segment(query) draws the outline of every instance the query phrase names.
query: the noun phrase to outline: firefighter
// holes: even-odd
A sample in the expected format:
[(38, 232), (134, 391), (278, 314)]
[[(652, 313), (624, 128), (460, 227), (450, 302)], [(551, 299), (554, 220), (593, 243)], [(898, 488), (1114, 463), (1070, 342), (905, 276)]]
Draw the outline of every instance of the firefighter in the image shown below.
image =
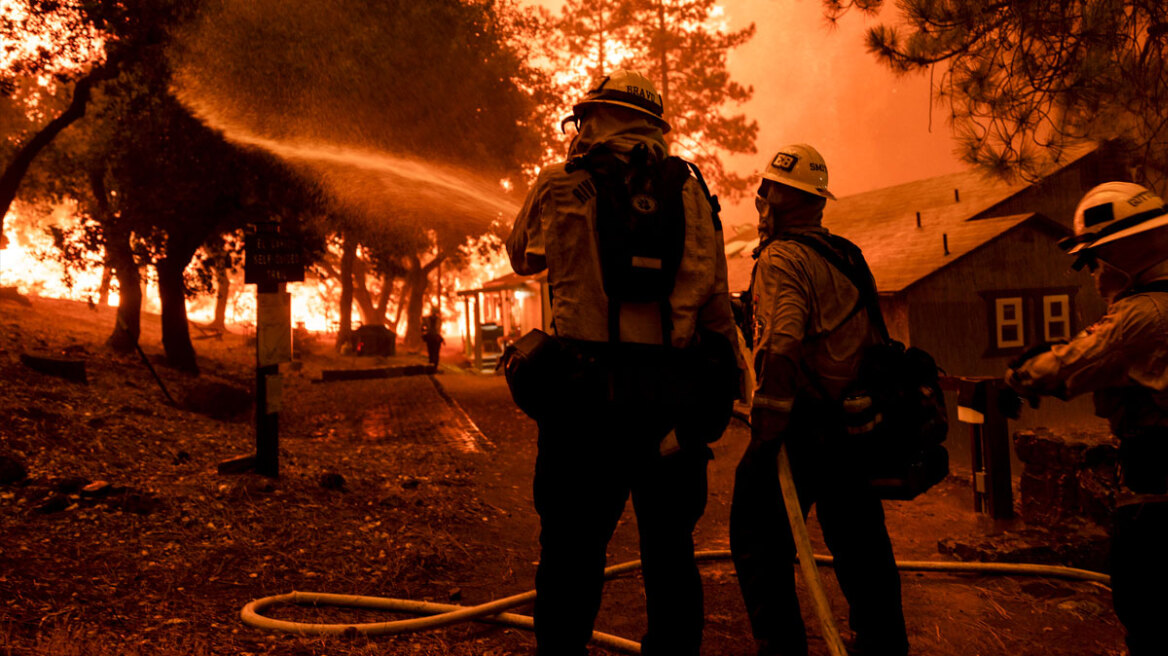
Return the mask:
[(1112, 432), (1119, 440), (1120, 484), (1113, 519), (1111, 570), (1114, 608), (1127, 633), (1126, 639), (1131, 656), (1163, 655), (1168, 652), (1162, 624), (1168, 616), (1168, 450), (1168, 209), (1157, 195), (1143, 186), (1126, 182), (1109, 182), (1090, 189), (1077, 206), (1073, 220), (1075, 235), (1061, 244), (1075, 257), (1074, 269), (1089, 268), (1108, 307), (1104, 316), (1069, 342), (1031, 353), (1007, 369), (1006, 382), (1022, 396), (1035, 400), (1042, 394), (1065, 399), (1092, 391), (1097, 414), (1109, 421)]
[(429, 364), (436, 368), (439, 363), (440, 347), (446, 343), (441, 333), (441, 318), (435, 309), (426, 319), (422, 326), (423, 330), (422, 339), (426, 345)]
[[(692, 370), (682, 356), (701, 344), (724, 342), (736, 385), (739, 371), (731, 344), (736, 336), (729, 299), (723, 237), (706, 188), (681, 159), (668, 158), (662, 101), (651, 82), (635, 71), (621, 70), (602, 79), (572, 110), (577, 132), (569, 147), (568, 161), (542, 169), (505, 243), (514, 271), (525, 276), (547, 270), (553, 332), (573, 363), (564, 379), (542, 386), (559, 397), (552, 408), (536, 416), (539, 432), (533, 491), (541, 526), (534, 615), (538, 655), (575, 656), (584, 654), (601, 601), (607, 546), (630, 494), (638, 525), (648, 617), (643, 654), (679, 656), (698, 654), (703, 624), (702, 587), (694, 558), (693, 529), (705, 509), (710, 435), (694, 436), (683, 430), (695, 424), (679, 418), (686, 408), (706, 402), (681, 386)], [(624, 227), (611, 225), (621, 193), (622, 177), (611, 173), (639, 161), (648, 171), (673, 159), (677, 193), (668, 198), (636, 193), (629, 201), (640, 212), (675, 210), (678, 259), (645, 257), (612, 261), (611, 234), (623, 234)], [(666, 288), (657, 302), (621, 302), (621, 276), (661, 276)], [(725, 415), (717, 436), (728, 422), (733, 394), (724, 403)]]
[(861, 349), (880, 339), (854, 284), (822, 255), (799, 239), (818, 239), (829, 245), (834, 238), (821, 224), (823, 210), (831, 195), (825, 161), (814, 148), (800, 143), (782, 148), (766, 167), (756, 198), (760, 238), (750, 292), (756, 384), (751, 404), (751, 440), (737, 468), (730, 520), (731, 551), (759, 655), (807, 656), (805, 629), (796, 593), (793, 566), (795, 549), (781, 498), (777, 472), (779, 446), (786, 444), (805, 517), (813, 503), (828, 547), (835, 558), (835, 571), (850, 608), (851, 644), (859, 654), (887, 656), (906, 655), (908, 648), (897, 572), (880, 499), (868, 485), (859, 461), (841, 448), (845, 432), (840, 400), (846, 386), (857, 377)]

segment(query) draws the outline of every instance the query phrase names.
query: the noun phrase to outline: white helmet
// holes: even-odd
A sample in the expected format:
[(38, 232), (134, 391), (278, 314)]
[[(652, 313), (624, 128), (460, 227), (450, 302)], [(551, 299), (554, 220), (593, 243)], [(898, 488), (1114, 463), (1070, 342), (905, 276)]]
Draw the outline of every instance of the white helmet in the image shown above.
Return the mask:
[(591, 104), (605, 104), (621, 106), (649, 115), (661, 126), (662, 132), (668, 132), (671, 128), (664, 119), (663, 108), (663, 99), (649, 79), (637, 71), (625, 69), (617, 71), (601, 79), (598, 84), (588, 91), (584, 99), (573, 106), (573, 117), (579, 117), (581, 108)]
[(805, 144), (793, 144), (781, 148), (768, 165), (763, 174), (763, 178), (835, 201), (835, 197), (828, 189), (828, 172), (824, 159), (813, 147)]
[(1101, 246), (1168, 225), (1168, 211), (1163, 200), (1152, 191), (1138, 184), (1127, 182), (1108, 182), (1095, 187), (1086, 193), (1076, 208), (1073, 220), (1074, 236), (1059, 243), (1069, 254), (1080, 255), (1075, 267), (1080, 269), (1090, 252)]

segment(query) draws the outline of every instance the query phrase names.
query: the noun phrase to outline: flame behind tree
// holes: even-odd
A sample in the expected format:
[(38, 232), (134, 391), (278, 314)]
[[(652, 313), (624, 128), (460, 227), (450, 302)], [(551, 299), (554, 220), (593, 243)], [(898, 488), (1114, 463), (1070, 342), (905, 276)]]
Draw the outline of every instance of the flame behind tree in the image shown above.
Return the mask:
[[(962, 159), (1007, 177), (1037, 178), (1048, 158), (1057, 161), (1065, 148), (1084, 141), (1109, 142), (1126, 154), (1136, 179), (1165, 191), (1168, 180), (1168, 64), (1164, 56), (1168, 36), (1168, 6), (1161, 0), (1076, 0), (1064, 2), (978, 2), (907, 0), (897, 3), (896, 25), (878, 25), (867, 32), (867, 49), (896, 73), (937, 70), (935, 95), (950, 108), (952, 126), (961, 143)], [(852, 7), (874, 16), (882, 10), (883, 0), (824, 0), (827, 18), (837, 20)]]
[[(0, 176), (0, 236), (3, 232), (3, 218), (15, 198), (21, 182), (36, 156), (65, 129), (83, 116), (95, 86), (117, 74), (119, 66), (136, 60), (153, 46), (166, 40), (169, 30), (189, 15), (195, 0), (97, 0), (93, 1), (45, 0), (9, 0), (0, 6), (0, 95), (9, 99), (23, 95), (22, 102), (5, 106), (5, 125), (8, 138), (4, 144), (4, 169)], [(65, 107), (47, 118), (58, 104)]]
[[(368, 2), (213, 0), (197, 25), (184, 36), (178, 87), (185, 103), (234, 141), (263, 148), (290, 162), (328, 190), (336, 215), (376, 224), (392, 221), (430, 236), (423, 250), (435, 252), (438, 261), (404, 258), (411, 299), (423, 295), (431, 273), (443, 259), (461, 250), (468, 239), (493, 231), (495, 222), (516, 212), (517, 201), (503, 192), (497, 181), (537, 159), (538, 136), (527, 128), (535, 103), (522, 86), (527, 65), (509, 42), (516, 14), (506, 2), (463, 3), (458, 0)], [(376, 245), (352, 241), (360, 236), (349, 230), (350, 247), (342, 250), (342, 296), (353, 294), (349, 263), (357, 268), (357, 254)], [(420, 344), (421, 308), (410, 302), (406, 346)], [(334, 222), (343, 244), (345, 231), (339, 220)]]
[(751, 98), (753, 90), (732, 80), (726, 66), (727, 52), (751, 39), (755, 31), (753, 24), (736, 32), (727, 29), (721, 8), (712, 0), (606, 0), (598, 3), (587, 0), (568, 0), (558, 26), (569, 49), (565, 59), (577, 75), (564, 86), (571, 99), (579, 99), (589, 86), (579, 84), (583, 76), (591, 83), (599, 71), (609, 72), (615, 67), (636, 68), (653, 80), (664, 100), (665, 117), (673, 129), (666, 136), (677, 153), (699, 164), (715, 192), (729, 198), (741, 197), (747, 190), (748, 179), (725, 169), (720, 156), (727, 153), (753, 153), (759, 125), (742, 114), (725, 115), (726, 106), (742, 104)]

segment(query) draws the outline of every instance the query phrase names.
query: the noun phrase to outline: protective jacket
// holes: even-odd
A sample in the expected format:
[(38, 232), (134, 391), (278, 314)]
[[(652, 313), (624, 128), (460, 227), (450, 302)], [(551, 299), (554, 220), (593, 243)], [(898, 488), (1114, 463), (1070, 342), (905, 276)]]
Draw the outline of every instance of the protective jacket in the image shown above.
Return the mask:
[[(833, 266), (811, 247), (795, 241), (785, 240), (780, 235), (760, 250), (752, 282), (752, 299), (754, 311), (754, 342), (753, 355), (757, 380), (751, 410), (764, 409), (772, 413), (772, 429), (781, 430), (787, 422), (780, 416), (791, 413), (798, 390), (811, 386), (838, 401), (845, 386), (857, 377), (861, 349), (879, 340), (864, 309), (859, 307), (860, 293), (844, 273)], [(817, 226), (787, 228), (787, 232), (827, 233), (826, 229)]]
[(1160, 291), (1139, 292), (1140, 287), (1155, 280), (1168, 281), (1168, 273), (1149, 277), (1133, 286), (1136, 293), (1122, 294), (1111, 304), (1103, 317), (1066, 344), (1057, 345), (1021, 364), (1010, 377), (1010, 382), (1024, 393), (1053, 395), (1068, 398), (1090, 391), (1094, 393), (1096, 413), (1110, 422), (1113, 433), (1121, 438), (1149, 428), (1168, 428), (1168, 293)]
[[(547, 270), (552, 300), (552, 325), (557, 336), (595, 342), (609, 341), (608, 309), (596, 239), (595, 189), (588, 170), (565, 171), (565, 162), (544, 168), (531, 190), (505, 244), (514, 270), (524, 276)], [(738, 342), (729, 300), (723, 235), (712, 215), (711, 207), (697, 179), (692, 177), (682, 186), (686, 221), (684, 251), (670, 299), (672, 311), (672, 346), (682, 348), (690, 343), (698, 326), (723, 334), (732, 345)], [(604, 143), (620, 157), (626, 157), (638, 143), (647, 144), (652, 159), (664, 158), (668, 153), (660, 129), (647, 120), (606, 123), (595, 119), (584, 123), (569, 152), (569, 157), (586, 153), (595, 144)], [(660, 307), (654, 303), (636, 304), (621, 304), (620, 342), (660, 345), (662, 338)]]

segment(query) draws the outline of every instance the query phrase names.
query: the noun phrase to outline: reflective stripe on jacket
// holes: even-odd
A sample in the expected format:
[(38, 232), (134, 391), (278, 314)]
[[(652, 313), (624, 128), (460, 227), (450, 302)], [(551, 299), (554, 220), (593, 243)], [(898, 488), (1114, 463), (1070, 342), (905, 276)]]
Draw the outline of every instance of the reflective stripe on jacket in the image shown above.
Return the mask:
[[(835, 401), (840, 397), (845, 386), (855, 379), (858, 370), (861, 348), (878, 340), (864, 310), (855, 311), (861, 295), (848, 278), (809, 246), (780, 238), (766, 246), (759, 256), (752, 283), (754, 318), (754, 365), (757, 379), (753, 407), (773, 410), (791, 407), (801, 386), (810, 383), (805, 376), (809, 372)], [(788, 229), (822, 234), (828, 232), (820, 226)]]
[(1146, 292), (1123, 297), (1112, 303), (1103, 317), (1066, 344), (1057, 345), (1025, 362), (1012, 373), (1011, 382), (1025, 393), (1050, 394), (1066, 398), (1094, 391), (1096, 414), (1110, 421), (1113, 433), (1121, 437), (1141, 428), (1168, 427), (1168, 292)]

